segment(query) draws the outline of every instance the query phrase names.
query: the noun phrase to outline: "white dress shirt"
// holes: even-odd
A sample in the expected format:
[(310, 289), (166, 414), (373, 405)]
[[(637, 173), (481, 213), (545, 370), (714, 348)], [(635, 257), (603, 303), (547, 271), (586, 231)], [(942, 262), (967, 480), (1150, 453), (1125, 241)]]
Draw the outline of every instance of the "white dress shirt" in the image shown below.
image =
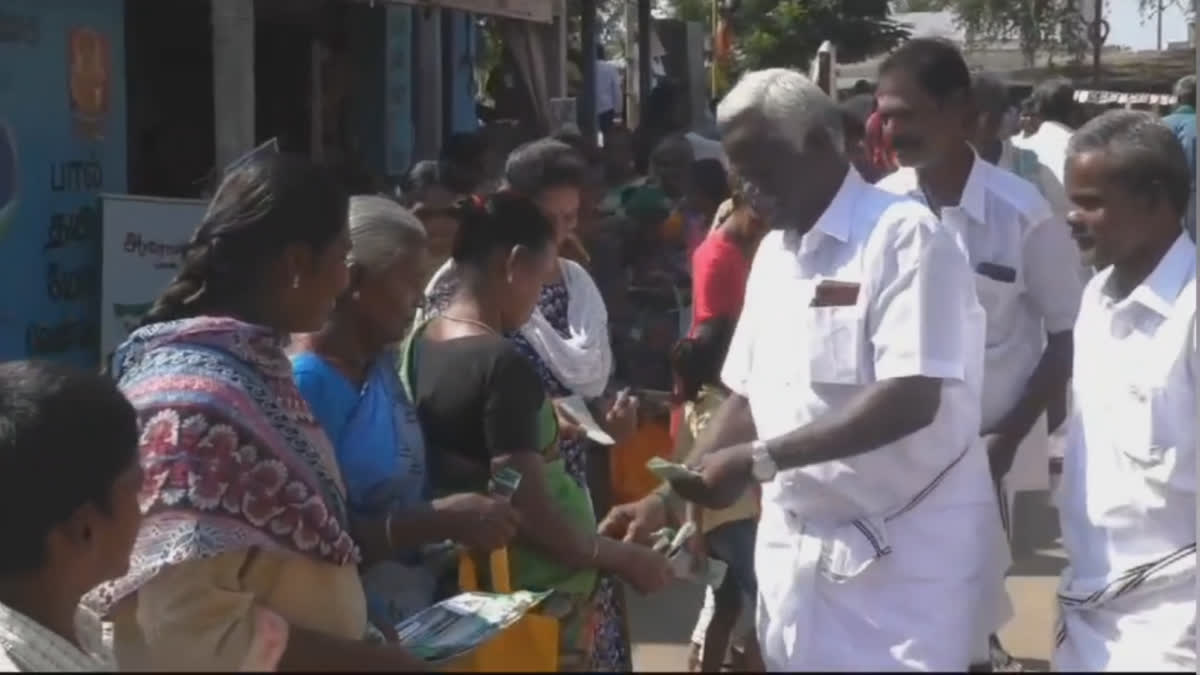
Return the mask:
[[(942, 208), (941, 221), (961, 236), (973, 269), (980, 301), (987, 315), (987, 332), (982, 419), (982, 431), (988, 431), (1006, 415), (1018, 401), (1044, 350), (1046, 335), (1071, 330), (1078, 311), (1083, 284), (1077, 272), (1081, 258), (1067, 226), (1033, 184), (976, 156), (958, 206)], [(925, 201), (915, 169), (903, 168), (880, 181), (879, 188)], [(1043, 456), (1042, 473), (1047, 472)]]
[(76, 616), (76, 638), (82, 648), (21, 613), (0, 604), (0, 672), (100, 672), (116, 670), (110, 646), (105, 644), (104, 630), (98, 617), (88, 609), (80, 607)]
[(1086, 287), (1075, 331), (1074, 409), (1069, 428), (1062, 484), (1057, 497), (1068, 564), (1059, 593), (1065, 621), (1055, 659), (1059, 669), (1195, 670), (1197, 475), (1196, 455), (1197, 365), (1195, 316), (1196, 298), (1196, 265), (1194, 243), (1182, 233), (1153, 272), (1124, 299), (1114, 300), (1106, 292), (1113, 268), (1100, 271)]
[[(759, 585), (759, 637), (769, 670), (844, 669), (965, 669), (973, 605), (970, 582), (980, 573), (983, 547), (974, 539), (988, 516), (999, 524), (985, 456), (978, 444), (984, 317), (975, 295), (973, 274), (955, 238), (919, 202), (879, 190), (850, 169), (836, 197), (808, 234), (774, 231), (761, 242), (748, 279), (746, 300), (721, 377), (731, 390), (747, 398), (760, 439), (787, 434), (843, 407), (872, 383), (887, 379), (920, 376), (942, 379), (941, 403), (932, 424), (906, 437), (859, 456), (783, 471), (763, 487), (763, 505), (755, 556)], [(858, 283), (857, 297), (834, 306), (811, 306), (821, 281)], [(915, 611), (909, 595), (937, 596), (938, 609)]]
[(1067, 144), (1074, 132), (1070, 127), (1054, 121), (1043, 121), (1035, 133), (1027, 137), (1018, 135), (1013, 138), (1013, 145), (1031, 150), (1037, 154), (1042, 163), (1046, 165), (1053, 173), (1059, 183), (1065, 185), (1064, 175)]

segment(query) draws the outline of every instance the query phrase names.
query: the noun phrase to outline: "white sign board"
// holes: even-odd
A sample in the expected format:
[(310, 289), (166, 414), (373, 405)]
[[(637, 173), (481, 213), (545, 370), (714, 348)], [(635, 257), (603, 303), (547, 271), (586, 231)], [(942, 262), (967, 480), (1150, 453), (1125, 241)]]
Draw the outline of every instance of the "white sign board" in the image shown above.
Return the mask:
[(100, 341), (102, 362), (106, 362), (113, 351), (128, 335), (159, 294), (176, 275), (183, 248), (205, 215), (207, 203), (203, 201), (106, 194), (102, 196), (101, 334)]

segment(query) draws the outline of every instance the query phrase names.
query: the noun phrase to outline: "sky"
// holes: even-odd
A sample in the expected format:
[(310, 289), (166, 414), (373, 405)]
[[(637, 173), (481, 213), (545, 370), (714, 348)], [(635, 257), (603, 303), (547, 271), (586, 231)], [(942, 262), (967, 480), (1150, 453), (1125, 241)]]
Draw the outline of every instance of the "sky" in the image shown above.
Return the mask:
[[(1138, 11), (1138, 0), (1106, 0), (1106, 18), (1110, 25), (1110, 33), (1106, 44), (1124, 46), (1137, 50), (1152, 50), (1156, 48), (1157, 20), (1154, 16), (1143, 18)], [(1189, 5), (1191, 0), (1173, 4), (1170, 0), (1164, 0), (1163, 27), (1163, 47), (1174, 41), (1186, 41), (1188, 33), (1187, 26), (1187, 13), (1177, 4)]]

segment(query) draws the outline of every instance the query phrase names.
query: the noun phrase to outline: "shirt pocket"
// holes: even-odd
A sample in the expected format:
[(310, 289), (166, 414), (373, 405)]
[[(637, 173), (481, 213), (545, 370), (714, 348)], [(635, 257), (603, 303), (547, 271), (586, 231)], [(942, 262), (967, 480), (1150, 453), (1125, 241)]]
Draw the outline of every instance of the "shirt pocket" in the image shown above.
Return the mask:
[(1020, 287), (1016, 281), (1002, 281), (977, 272), (975, 277), (977, 296), (986, 316), (986, 347), (991, 348), (1004, 343), (1013, 327), (1013, 309), (1020, 293)]
[(808, 366), (811, 382), (833, 384), (860, 384), (863, 380), (861, 372), (862, 316), (857, 306), (827, 306), (809, 308), (807, 332), (808, 342)]
[(1116, 392), (1118, 398), (1112, 406), (1111, 433), (1116, 448), (1130, 463), (1134, 470), (1150, 470), (1160, 467), (1167, 458), (1171, 444), (1163, 417), (1167, 414), (1164, 388), (1131, 383), (1121, 391)]

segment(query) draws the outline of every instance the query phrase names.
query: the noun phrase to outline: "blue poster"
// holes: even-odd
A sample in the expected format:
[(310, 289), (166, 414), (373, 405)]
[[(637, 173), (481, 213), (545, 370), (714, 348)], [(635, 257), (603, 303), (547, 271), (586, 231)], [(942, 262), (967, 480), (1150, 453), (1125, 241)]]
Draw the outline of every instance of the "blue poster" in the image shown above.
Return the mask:
[(90, 368), (98, 364), (100, 256), (100, 193), (126, 191), (126, 114), (123, 0), (0, 0), (0, 360), (35, 357), (62, 360)]

